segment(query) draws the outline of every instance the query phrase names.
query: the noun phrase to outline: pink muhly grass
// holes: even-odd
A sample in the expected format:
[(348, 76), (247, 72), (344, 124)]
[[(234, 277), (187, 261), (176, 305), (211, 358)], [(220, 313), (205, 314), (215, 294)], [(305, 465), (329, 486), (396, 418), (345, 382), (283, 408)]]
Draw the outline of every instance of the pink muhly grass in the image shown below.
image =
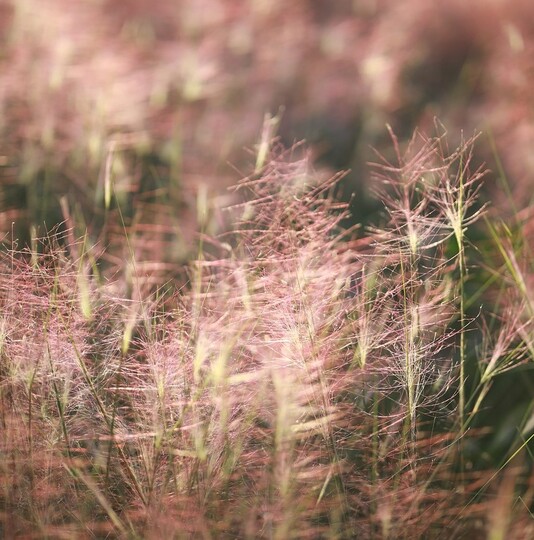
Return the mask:
[[(9, 455), (4, 497), (5, 511), (13, 516), (11, 524), (15, 532), (28, 520), (43, 534), (64, 522), (70, 511), (83, 520), (84, 496), (78, 490), (70, 471), (81, 465), (88, 447), (100, 436), (111, 436), (106, 421), (112, 412), (102, 389), (109, 385), (118, 364), (113, 326), (108, 327), (110, 311), (103, 317), (105, 305), (99, 307), (92, 321), (86, 318), (81, 307), (81, 293), (77, 283), (79, 275), (76, 261), (71, 261), (52, 239), (42, 256), (28, 253), (2, 255), (2, 274), (0, 278), (0, 297), (2, 305), (2, 421), (11, 427), (3, 432), (2, 448)], [(73, 503), (64, 507), (59, 501), (66, 497)], [(95, 339), (101, 333), (102, 339)]]
[[(145, 368), (127, 363), (123, 374), (134, 377), (128, 386), (133, 396), (139, 395), (149, 408), (137, 407), (134, 428), (144, 424), (147, 434), (156, 431), (161, 439), (159, 459), (173, 467), (173, 487), (187, 492), (194, 483), (194, 505), (214, 527), (225, 526), (241, 535), (285, 537), (296, 529), (315, 531), (320, 525), (312, 525), (314, 516), (324, 515), (327, 525), (329, 512), (343, 511), (344, 492), (335, 479), (342, 468), (334, 437), (335, 425), (344, 421), (333, 400), (350, 365), (350, 328), (344, 325), (351, 301), (347, 294), (356, 261), (339, 227), (345, 208), (332, 202), (330, 196), (337, 179), (316, 187), (295, 184), (295, 169), (305, 174), (304, 163), (290, 164), (281, 160), (270, 164), (259, 179), (240, 183), (238, 191), (249, 190), (249, 202), (232, 207), (230, 212), (253, 214), (237, 220), (237, 229), (218, 242), (227, 258), (196, 261), (192, 273), (191, 295), (183, 299), (185, 308), (169, 316), (164, 324), (165, 337), (156, 345), (147, 334), (139, 345)], [(337, 511), (325, 494), (334, 491)], [(164, 476), (154, 482), (160, 487), (169, 481)], [(221, 494), (228, 503), (221, 509)]]
[[(385, 162), (378, 170), (389, 184), (383, 196), (389, 217), (383, 227), (370, 229), (364, 238), (342, 228), (348, 206), (334, 201), (340, 175), (325, 181), (316, 179), (307, 160), (291, 161), (291, 153), (273, 153), (262, 169), (236, 186), (234, 195), (243, 199), (226, 210), (233, 227), (217, 238), (202, 237), (203, 249), (189, 267), (190, 283), (162, 302), (155, 298), (121, 298), (83, 269), (87, 260), (71, 260), (62, 249), (26, 261), (4, 256), (0, 290), (3, 306), (2, 333), (3, 375), (2, 406), (4, 447), (17, 463), (16, 473), (9, 473), (2, 501), (19, 516), (18, 528), (38, 520), (42, 531), (112, 531), (119, 536), (285, 538), (405, 536), (429, 534), (452, 516), (462, 497), (450, 497), (452, 424), (447, 417), (454, 408), (456, 376), (453, 357), (460, 329), (456, 328), (460, 292), (454, 281), (460, 254), (447, 255), (447, 245), (455, 234), (450, 214), (455, 213), (468, 225), (478, 213), (466, 214), (476, 198), (476, 182), (456, 165), (458, 153), (442, 156), (439, 139), (413, 144), (395, 166)], [(457, 205), (457, 174), (463, 174), (463, 207)], [(50, 511), (58, 497), (69, 502), (64, 513)], [(35, 505), (36, 484), (50, 491)], [(45, 471), (38, 463), (37, 454), (48, 459)], [(445, 426), (436, 431), (425, 417)], [(21, 440), (29, 442), (20, 453)]]
[[(225, 258), (200, 258), (192, 267), (191, 293), (182, 299), (183, 307), (166, 319), (163, 344), (152, 344), (149, 334), (138, 345), (145, 369), (136, 362), (124, 369), (135, 381), (127, 385), (133, 395), (146, 395), (149, 408), (138, 407), (134, 428), (144, 424), (146, 433), (161, 438), (159, 460), (172, 467), (175, 486), (195, 485), (200, 522), (218, 517), (214, 525), (254, 536), (287, 536), (291, 531), (319, 527), (358, 527), (365, 533), (366, 524), (345, 516), (368, 515), (379, 502), (383, 475), (397, 474), (405, 468), (424, 470), (415, 460), (427, 443), (415, 441), (419, 408), (432, 404), (447, 408), (444, 395), (454, 379), (447, 356), (455, 334), (449, 328), (456, 302), (455, 290), (446, 276), (454, 262), (446, 260), (436, 241), (430, 258), (402, 250), (406, 240), (396, 221), (383, 233), (395, 240), (385, 252), (382, 244), (345, 240), (351, 233), (340, 229), (347, 207), (332, 200), (338, 177), (319, 183), (310, 182), (306, 162), (288, 163), (283, 155), (271, 159), (258, 178), (241, 181), (236, 193), (245, 193), (245, 201), (228, 210), (237, 217), (235, 229), (212, 243)], [(415, 486), (405, 518), (414, 522), (426, 497)], [(389, 512), (399, 521), (404, 511), (399, 483), (385, 483), (397, 495)], [(415, 215), (414, 223), (421, 228), (430, 217)], [(170, 485), (164, 477), (153, 482), (161, 487)], [(221, 494), (234, 505), (221, 507)], [(355, 468), (361, 459), (366, 464), (362, 470)], [(405, 428), (412, 434), (407, 440)]]
[[(406, 393), (410, 430), (415, 430), (417, 412), (425, 389), (433, 380), (442, 380), (444, 391), (451, 381), (450, 377), (443, 377), (436, 363), (443, 351), (453, 343), (453, 333), (450, 324), (457, 315), (457, 302), (460, 306), (460, 341), (464, 335), (463, 283), (465, 270), (463, 233), (465, 227), (474, 222), (482, 210), (466, 214), (476, 200), (482, 174), (478, 171), (471, 175), (469, 169), (471, 141), (449, 154), (445, 153), (443, 137), (428, 140), (416, 133), (405, 153), (401, 153), (397, 140), (392, 133), (397, 163), (384, 162), (376, 165), (379, 195), (385, 203), (390, 220), (386, 228), (371, 231), (376, 240), (376, 254), (383, 256), (384, 264), (376, 273), (380, 280), (387, 275), (389, 283), (380, 286), (391, 293), (396, 290), (388, 307), (398, 339), (394, 339), (388, 347), (393, 363), (398, 366), (398, 375)], [(458, 254), (450, 258), (445, 254), (450, 238), (456, 239)], [(460, 289), (456, 290), (452, 276), (454, 272), (459, 272)], [(463, 375), (461, 376), (459, 401), (463, 401)], [(463, 340), (459, 347), (462, 355)], [(460, 363), (463, 374), (463, 358)]]

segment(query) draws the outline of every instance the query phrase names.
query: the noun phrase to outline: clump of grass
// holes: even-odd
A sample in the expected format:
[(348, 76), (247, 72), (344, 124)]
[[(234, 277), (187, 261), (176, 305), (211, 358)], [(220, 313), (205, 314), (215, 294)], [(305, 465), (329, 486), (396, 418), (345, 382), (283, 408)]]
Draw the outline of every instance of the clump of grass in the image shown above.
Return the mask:
[[(429, 140), (417, 135), (404, 153), (393, 137), (398, 162), (378, 165), (386, 214), (383, 224), (367, 231), (342, 229), (348, 206), (335, 201), (340, 176), (319, 180), (306, 160), (292, 161), (290, 152), (276, 150), (234, 188), (241, 201), (228, 208), (229, 232), (214, 238), (203, 233), (197, 259), (190, 264), (188, 285), (161, 301), (158, 293), (117, 294), (123, 289), (100, 279), (88, 244), (50, 242), (39, 253), (7, 251), (2, 257), (0, 349), (2, 446), (1, 526), (15, 533), (60, 537), (106, 535), (125, 538), (434, 538), (457, 517), (456, 535), (485, 520), (487, 482), (479, 494), (470, 486), (483, 476), (456, 475), (457, 440), (465, 440), (497, 366), (515, 367), (510, 348), (525, 336), (527, 321), (518, 329), (501, 326), (511, 337), (487, 344), (479, 386), (469, 395), (465, 379), (467, 321), (465, 311), (468, 258), (464, 233), (483, 211), (474, 209), (481, 173), (468, 171), (471, 142), (446, 153), (443, 137)], [(507, 514), (487, 525), (488, 532), (506, 530)], [(512, 497), (509, 477), (504, 477), (500, 497)], [(130, 243), (130, 255), (135, 265), (136, 250)]]

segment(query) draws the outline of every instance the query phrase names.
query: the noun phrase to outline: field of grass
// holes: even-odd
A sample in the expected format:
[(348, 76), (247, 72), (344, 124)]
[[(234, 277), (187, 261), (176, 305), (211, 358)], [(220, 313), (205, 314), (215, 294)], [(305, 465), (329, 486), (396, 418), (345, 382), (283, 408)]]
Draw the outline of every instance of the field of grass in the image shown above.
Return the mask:
[(203, 2), (85, 1), (70, 9), (63, 0), (0, 0), (0, 401), (0, 538), (264, 539), (521, 539), (534, 537), (534, 312), (532, 234), (532, 138), (531, 54), (534, 44), (530, 2), (475, 1), (470, 9), (455, 0), (443, 8), (412, 0), (401, 10), (394, 1), (313, 1), (207, 0)]

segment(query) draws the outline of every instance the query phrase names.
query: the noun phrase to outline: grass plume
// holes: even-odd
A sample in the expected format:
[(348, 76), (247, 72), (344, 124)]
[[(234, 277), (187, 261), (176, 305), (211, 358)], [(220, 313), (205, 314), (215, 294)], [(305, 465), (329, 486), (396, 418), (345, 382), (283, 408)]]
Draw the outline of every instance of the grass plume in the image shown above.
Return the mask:
[[(529, 295), (521, 288), (521, 310), (509, 311), (496, 339), (485, 338), (478, 383), (466, 385), (468, 324), (465, 306), (469, 246), (464, 236), (484, 210), (476, 205), (482, 172), (469, 170), (472, 141), (446, 152), (444, 136), (428, 140), (417, 133), (404, 152), (393, 135), (396, 162), (380, 161), (375, 170), (385, 211), (383, 222), (370, 229), (343, 229), (349, 205), (335, 201), (341, 175), (320, 180), (307, 160), (292, 160), (292, 152), (275, 147), (257, 163), (257, 170), (233, 188), (233, 203), (226, 211), (227, 232), (213, 238), (203, 231), (198, 256), (189, 266), (188, 282), (163, 295), (158, 287), (139, 288), (134, 296), (90, 268), (94, 257), (86, 238), (76, 246), (57, 237), (46, 240), (39, 252), (3, 252), (0, 279), (1, 322), (0, 343), (2, 454), (1, 527), (20, 535), (36, 532), (41, 537), (194, 538), (436, 538), (457, 517), (452, 533), (457, 536), (479, 528), (493, 538), (501, 537), (510, 525), (512, 508), (488, 519), (491, 481), (476, 492), (477, 477), (466, 474), (462, 444), (462, 474), (457, 476), (456, 440), (469, 441), (469, 431), (496, 377), (531, 360)], [(507, 243), (498, 245), (509, 284), (527, 281), (517, 255)], [(496, 497), (511, 499), (520, 474), (505, 470)], [(521, 500), (527, 508), (532, 498), (527, 488)], [(135, 259), (135, 243), (128, 248)]]

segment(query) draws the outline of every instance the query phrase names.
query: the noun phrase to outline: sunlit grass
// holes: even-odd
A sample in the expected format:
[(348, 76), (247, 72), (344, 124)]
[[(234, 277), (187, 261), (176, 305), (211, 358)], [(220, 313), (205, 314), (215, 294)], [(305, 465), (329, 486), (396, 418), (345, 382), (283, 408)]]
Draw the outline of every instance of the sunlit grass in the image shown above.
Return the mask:
[[(481, 173), (469, 169), (471, 142), (446, 154), (443, 137), (429, 140), (417, 134), (404, 152), (393, 137), (397, 163), (381, 162), (376, 169), (385, 211), (381, 224), (367, 230), (343, 230), (348, 206), (334, 200), (339, 176), (324, 181), (309, 173), (310, 164), (275, 149), (234, 190), (241, 201), (227, 208), (227, 232), (215, 239), (204, 233), (187, 279), (161, 295), (161, 286), (145, 280), (137, 260), (137, 244), (126, 221), (122, 223), (130, 274), (117, 273), (117, 283), (105, 278), (98, 270), (103, 251), (86, 237), (74, 242), (70, 229), (61, 237), (35, 238), (29, 251), (4, 250), (0, 280), (1, 320), (2, 526), (22, 535), (32, 531), (43, 537), (81, 537), (103, 534), (125, 538), (175, 537), (180, 538), (438, 538), (447, 529), (455, 537), (476, 529), (489, 538), (503, 538), (518, 523), (526, 530), (532, 496), (517, 460), (529, 447), (528, 421), (499, 469), (486, 471), (468, 451), (473, 425), (491, 398), (493, 380), (530, 364), (532, 356), (527, 267), (516, 250), (491, 228), (490, 235), (503, 262), (494, 265), (496, 287), (515, 288), (521, 301), (514, 303), (505, 295), (468, 322), (461, 280), (478, 273), (479, 253), (463, 240), (482, 212), (475, 204)], [(479, 378), (465, 385), (464, 361), (478, 365)], [(468, 349), (469, 334), (489, 327), (476, 351)], [(207, 191), (198, 206), (204, 225), (211, 210)], [(499, 514), (491, 512), (493, 491), (507, 508)]]

